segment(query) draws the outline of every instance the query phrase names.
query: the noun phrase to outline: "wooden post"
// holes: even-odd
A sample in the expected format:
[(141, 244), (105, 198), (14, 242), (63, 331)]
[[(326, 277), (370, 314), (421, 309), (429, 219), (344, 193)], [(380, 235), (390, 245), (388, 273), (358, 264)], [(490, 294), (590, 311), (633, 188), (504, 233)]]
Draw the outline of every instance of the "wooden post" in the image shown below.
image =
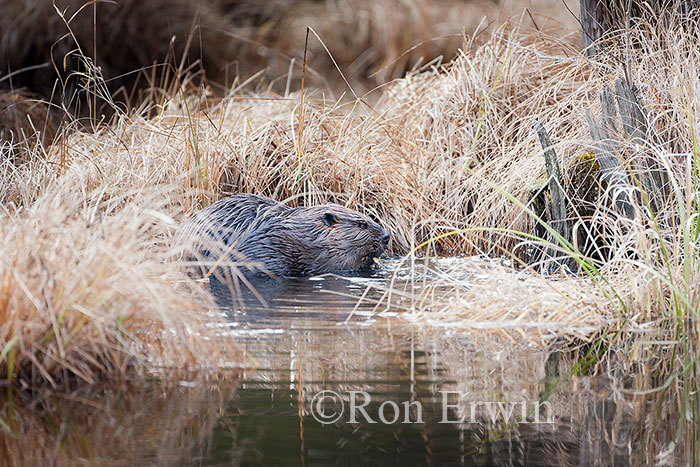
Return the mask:
[(600, 47), (596, 44), (610, 27), (609, 23), (606, 19), (606, 15), (600, 0), (580, 0), (580, 20), (585, 51), (587, 57), (591, 58), (598, 54)]
[[(567, 203), (566, 194), (563, 188), (562, 176), (554, 149), (550, 139), (545, 129), (541, 123), (536, 120), (533, 123), (533, 127), (539, 138), (543, 150), (548, 181), (548, 186), (551, 198), (551, 221), (552, 227), (566, 242), (571, 243), (571, 228), (570, 221), (567, 214)], [(559, 269), (557, 266), (568, 266), (572, 264), (571, 258), (565, 257), (566, 258), (553, 259), (544, 264), (542, 270), (546, 273), (551, 273)], [(559, 256), (554, 248), (549, 248), (547, 252), (546, 256), (550, 258), (555, 258)]]
[(539, 121), (535, 120), (533, 126), (539, 137), (544, 153), (545, 164), (548, 180), (548, 186), (551, 198), (552, 218), (552, 224), (555, 231), (567, 241), (571, 242), (571, 230), (567, 216), (566, 199), (566, 195), (562, 186), (562, 177), (554, 149), (550, 139), (545, 129)]
[(615, 92), (622, 122), (622, 128), (626, 138), (632, 147), (632, 159), (635, 163), (639, 179), (644, 185), (652, 212), (659, 214), (669, 195), (669, 180), (665, 170), (649, 153), (652, 149), (651, 145), (655, 142), (658, 146), (657, 138), (650, 134), (642, 100), (636, 87), (627, 85), (623, 79), (617, 79), (615, 85)]
[[(614, 155), (616, 151), (616, 146), (610, 135), (614, 128), (608, 129), (599, 125), (591, 113), (590, 109), (586, 109), (586, 116), (589, 126), (591, 137), (595, 141), (594, 148), (596, 155), (596, 159), (601, 169), (601, 178), (607, 182), (615, 206), (619, 214), (630, 220), (634, 219), (635, 215), (633, 205), (631, 201), (632, 197), (633, 187), (628, 183), (625, 171), (618, 158)], [(608, 92), (606, 93), (601, 93), (601, 97), (605, 96), (608, 97), (612, 94)], [(607, 105), (609, 109), (609, 104), (605, 104), (604, 109)]]

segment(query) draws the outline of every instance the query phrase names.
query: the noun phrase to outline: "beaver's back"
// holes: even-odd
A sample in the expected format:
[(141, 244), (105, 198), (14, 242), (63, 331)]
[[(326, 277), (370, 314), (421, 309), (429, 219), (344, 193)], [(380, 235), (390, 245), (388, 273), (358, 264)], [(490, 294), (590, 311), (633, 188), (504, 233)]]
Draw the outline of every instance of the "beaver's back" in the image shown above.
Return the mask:
[(193, 258), (187, 259), (199, 259), (208, 258), (215, 255), (213, 250), (221, 250), (235, 242), (250, 228), (254, 221), (260, 222), (266, 215), (277, 215), (293, 209), (288, 206), (268, 198), (252, 194), (238, 194), (230, 197), (224, 198), (197, 212), (187, 220), (180, 230), (175, 243), (183, 247)]

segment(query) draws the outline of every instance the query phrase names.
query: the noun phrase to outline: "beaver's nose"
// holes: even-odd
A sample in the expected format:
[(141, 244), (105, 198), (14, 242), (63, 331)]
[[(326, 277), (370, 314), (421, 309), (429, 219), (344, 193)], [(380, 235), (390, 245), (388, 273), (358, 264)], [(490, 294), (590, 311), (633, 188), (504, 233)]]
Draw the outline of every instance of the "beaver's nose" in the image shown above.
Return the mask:
[(381, 235), (380, 240), (384, 246), (387, 246), (389, 242), (390, 238), (389, 233), (385, 230), (383, 230), (383, 234)]

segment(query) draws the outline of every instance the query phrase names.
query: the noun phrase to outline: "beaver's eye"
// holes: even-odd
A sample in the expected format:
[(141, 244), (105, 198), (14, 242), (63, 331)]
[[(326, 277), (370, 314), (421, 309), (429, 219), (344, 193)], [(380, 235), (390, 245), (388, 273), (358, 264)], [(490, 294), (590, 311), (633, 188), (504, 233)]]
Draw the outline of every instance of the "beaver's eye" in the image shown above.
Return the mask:
[(368, 226), (367, 222), (363, 221), (359, 221), (358, 224), (359, 227), (363, 229), (367, 229), (368, 227)]
[(325, 225), (330, 226), (338, 222), (337, 216), (330, 212), (327, 212), (323, 214), (322, 218)]

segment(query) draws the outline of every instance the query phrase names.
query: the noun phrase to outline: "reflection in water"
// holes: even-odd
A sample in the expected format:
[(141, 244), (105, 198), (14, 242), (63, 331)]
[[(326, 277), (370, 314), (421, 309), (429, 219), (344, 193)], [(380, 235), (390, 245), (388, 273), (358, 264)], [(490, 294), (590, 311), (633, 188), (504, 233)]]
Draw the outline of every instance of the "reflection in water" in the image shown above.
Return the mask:
[(84, 387), (71, 393), (15, 391), (8, 388), (1, 393), (0, 412), (3, 424), (0, 433), (0, 466), (99, 465), (133, 466), (138, 465), (174, 465), (211, 457), (200, 449), (213, 437), (223, 409), (234, 395), (239, 380), (233, 372), (218, 385), (208, 385), (203, 381), (178, 382), (166, 386), (153, 382), (143, 382), (139, 387)]
[[(632, 465), (659, 461), (657, 455), (666, 449), (674, 433), (672, 403), (664, 407), (667, 425), (654, 425), (659, 394), (632, 395), (652, 385), (640, 367), (622, 368), (611, 350), (606, 375), (568, 378), (576, 356), (556, 340), (541, 347), (516, 331), (469, 332), (417, 325), (410, 317), (415, 304), (426, 283), (411, 284), (410, 275), (400, 270), (403, 276), (394, 286), (397, 291), (389, 311), (383, 298), (390, 274), (377, 272), (358, 277), (325, 277), (256, 282), (256, 294), (242, 291), (235, 300), (223, 285), (215, 286), (226, 323), (217, 325), (222, 336), (234, 339), (249, 356), (240, 380), (214, 384), (198, 381), (165, 388), (155, 385), (129, 390), (5, 400), (2, 418), (13, 434), (4, 433), (0, 448), (12, 464), (46, 464), (54, 458), (61, 464), (96, 464), (106, 462), (122, 464), (281, 465)], [(662, 461), (671, 462), (684, 451), (678, 449)], [(439, 274), (432, 270), (420, 270), (421, 279)], [(441, 294), (440, 287), (430, 287), (432, 294)], [(470, 279), (468, 266), (461, 281)]]
[[(243, 291), (235, 301), (223, 286), (218, 288), (220, 303), (230, 322), (224, 332), (235, 339), (255, 361), (238, 393), (238, 407), (264, 406), (246, 414), (245, 444), (240, 431), (212, 449), (217, 462), (237, 455), (253, 464), (268, 465), (276, 461), (352, 465), (488, 465), (494, 464), (563, 465), (632, 465), (647, 460), (665, 448), (674, 427), (657, 427), (653, 437), (641, 430), (650, 415), (648, 397), (633, 396), (628, 393), (650, 386), (643, 376), (561, 378), (571, 373), (573, 354), (561, 352), (554, 339), (549, 346), (533, 346), (533, 341), (513, 331), (470, 332), (416, 325), (410, 314), (422, 291), (429, 288), (434, 296), (442, 293), (441, 287), (431, 287), (432, 276), (444, 283), (439, 264), (432, 263), (412, 274), (400, 269), (394, 288), (410, 292), (393, 296), (391, 310), (387, 311), (384, 293), (393, 271), (376, 272), (360, 277), (326, 277), (254, 283), (258, 295)], [(471, 269), (463, 263), (459, 280), (468, 288), (470, 279), (483, 272), (483, 268)], [(352, 410), (370, 398), (364, 412)], [(402, 423), (415, 421), (420, 409), (422, 423)], [(443, 291), (453, 294), (453, 283)], [(411, 282), (411, 277), (421, 277), (418, 283)], [(344, 411), (337, 421), (332, 416)]]

